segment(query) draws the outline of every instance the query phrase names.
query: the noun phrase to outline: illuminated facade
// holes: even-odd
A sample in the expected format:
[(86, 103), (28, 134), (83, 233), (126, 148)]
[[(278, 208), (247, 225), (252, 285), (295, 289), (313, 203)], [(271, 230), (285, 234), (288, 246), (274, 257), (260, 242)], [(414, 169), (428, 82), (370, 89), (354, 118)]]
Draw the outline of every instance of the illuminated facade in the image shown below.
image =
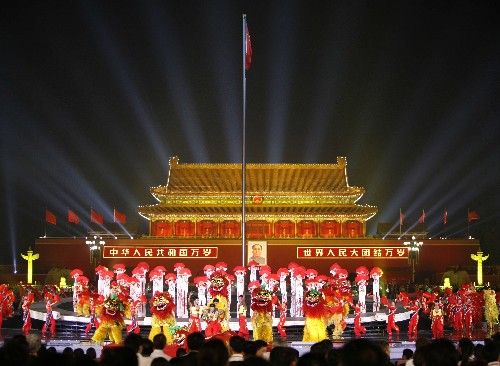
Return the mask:
[[(364, 238), (366, 233), (366, 222), (378, 212), (376, 206), (362, 205), (356, 203), (364, 193), (364, 188), (349, 186), (346, 171), (347, 163), (345, 158), (338, 156), (336, 164), (246, 164), (246, 238), (251, 239), (279, 239)], [(241, 203), (242, 189), (241, 164), (181, 164), (176, 156), (170, 162), (167, 184), (151, 188), (151, 194), (158, 200), (158, 204), (139, 206), (138, 213), (150, 221), (149, 235), (153, 237), (208, 239), (235, 239), (241, 237)]]

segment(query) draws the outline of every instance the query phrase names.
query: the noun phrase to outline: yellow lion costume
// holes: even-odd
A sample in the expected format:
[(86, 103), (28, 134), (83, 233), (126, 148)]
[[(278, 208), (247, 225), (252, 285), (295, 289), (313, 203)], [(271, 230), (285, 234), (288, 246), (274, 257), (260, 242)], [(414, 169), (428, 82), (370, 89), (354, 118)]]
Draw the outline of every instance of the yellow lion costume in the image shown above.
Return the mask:
[(163, 332), (167, 340), (167, 345), (173, 344), (174, 339), (169, 327), (176, 327), (176, 320), (174, 314), (175, 303), (173, 301), (171, 295), (167, 292), (156, 292), (150, 301), (150, 308), (152, 316), (151, 321), (151, 330), (148, 339), (153, 340), (154, 336)]
[(103, 305), (98, 307), (96, 311), (100, 317), (100, 323), (92, 338), (92, 341), (98, 343), (102, 343), (108, 335), (111, 342), (118, 344), (122, 343), (122, 330), (125, 324), (123, 318), (125, 307), (123, 302), (116, 294), (112, 294), (104, 301)]
[(273, 293), (263, 288), (256, 288), (252, 293), (252, 303), (251, 308), (253, 311), (251, 322), (253, 330), (253, 340), (263, 340), (269, 343), (273, 343), (272, 320), (272, 313), (273, 305), (272, 303)]
[(305, 319), (305, 324), (303, 338), (303, 342), (318, 342), (328, 338), (326, 328), (328, 319), (330, 315), (329, 309), (325, 305), (325, 298), (322, 292), (314, 289), (312, 289), (305, 294), (303, 308)]
[(498, 307), (496, 301), (496, 294), (494, 290), (490, 289), (486, 289), (483, 291), (484, 301), (484, 311), (485, 319), (487, 324), (487, 328), (491, 330), (499, 321), (499, 314)]

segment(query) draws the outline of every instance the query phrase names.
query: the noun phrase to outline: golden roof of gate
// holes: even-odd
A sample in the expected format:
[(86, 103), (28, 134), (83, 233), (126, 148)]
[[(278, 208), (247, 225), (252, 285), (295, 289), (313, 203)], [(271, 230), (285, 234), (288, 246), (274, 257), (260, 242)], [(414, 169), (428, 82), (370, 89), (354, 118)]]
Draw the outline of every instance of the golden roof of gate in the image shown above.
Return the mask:
[[(264, 194), (268, 193), (279, 194), (286, 194), (295, 193), (320, 195), (325, 194), (356, 195), (365, 193), (363, 188), (349, 186), (346, 174), (347, 163), (345, 157), (337, 157), (337, 163), (331, 164), (246, 164), (246, 194)], [(151, 187), (152, 195), (191, 194), (241, 194), (242, 189), (241, 164), (181, 164), (176, 156), (170, 159), (170, 167), (166, 186)]]

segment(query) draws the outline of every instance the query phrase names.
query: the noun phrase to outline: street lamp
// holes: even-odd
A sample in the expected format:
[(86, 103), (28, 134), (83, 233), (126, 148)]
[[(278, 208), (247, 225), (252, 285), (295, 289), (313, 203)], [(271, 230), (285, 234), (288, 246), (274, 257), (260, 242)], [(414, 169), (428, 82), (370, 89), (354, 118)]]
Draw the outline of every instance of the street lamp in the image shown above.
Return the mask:
[(407, 248), (408, 246), (408, 259), (409, 263), (411, 266), (411, 282), (415, 284), (415, 267), (417, 263), (418, 265), (420, 247), (424, 244), (421, 240), (420, 242), (416, 241), (416, 237), (412, 235), (412, 239), (411, 241), (403, 242), (403, 243)]
[(100, 257), (101, 251), (104, 245), (105, 245), (105, 241), (99, 236), (94, 235), (92, 239), (87, 239), (85, 243), (87, 244), (89, 248), (90, 258), (90, 262), (95, 268), (97, 265), (100, 261)]

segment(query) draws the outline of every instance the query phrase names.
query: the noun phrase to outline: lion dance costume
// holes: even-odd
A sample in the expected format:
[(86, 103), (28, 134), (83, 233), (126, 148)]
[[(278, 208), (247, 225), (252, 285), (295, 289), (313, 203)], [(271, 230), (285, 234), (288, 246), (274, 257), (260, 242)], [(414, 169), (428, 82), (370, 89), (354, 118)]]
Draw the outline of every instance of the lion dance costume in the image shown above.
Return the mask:
[(125, 326), (123, 317), (125, 310), (124, 301), (116, 294), (111, 294), (98, 309), (98, 313), (100, 313), (100, 320), (99, 325), (92, 338), (92, 342), (101, 343), (109, 336), (110, 341), (119, 345), (122, 341), (122, 330)]
[(225, 272), (220, 271), (216, 271), (211, 274), (210, 279), (210, 285), (209, 292), (212, 303), (216, 299), (215, 305), (220, 315), (219, 320), (220, 320), (221, 330), (222, 333), (229, 330), (229, 318), (228, 293), (228, 289), (229, 281)]
[(272, 323), (272, 315), (273, 305), (272, 301), (273, 297), (273, 293), (265, 288), (261, 287), (253, 290), (252, 295), (252, 301), (251, 308), (253, 311), (251, 320), (253, 331), (253, 339), (256, 340), (261, 339), (271, 344), (273, 340)]
[(150, 308), (152, 316), (151, 319), (151, 330), (149, 334), (149, 339), (153, 340), (154, 336), (163, 332), (167, 340), (167, 345), (173, 344), (173, 336), (169, 328), (176, 325), (176, 320), (174, 314), (175, 304), (171, 296), (168, 292), (158, 292), (150, 299)]
[(318, 342), (328, 338), (326, 328), (328, 319), (330, 314), (329, 310), (325, 305), (325, 297), (323, 293), (315, 289), (308, 290), (304, 297), (303, 309), (305, 318), (305, 324), (303, 338), (303, 342)]
[(496, 301), (496, 294), (494, 290), (490, 289), (485, 289), (483, 293), (485, 306), (484, 307), (484, 314), (486, 321), (488, 329), (493, 329), (496, 324), (498, 324), (499, 313), (498, 308)]

